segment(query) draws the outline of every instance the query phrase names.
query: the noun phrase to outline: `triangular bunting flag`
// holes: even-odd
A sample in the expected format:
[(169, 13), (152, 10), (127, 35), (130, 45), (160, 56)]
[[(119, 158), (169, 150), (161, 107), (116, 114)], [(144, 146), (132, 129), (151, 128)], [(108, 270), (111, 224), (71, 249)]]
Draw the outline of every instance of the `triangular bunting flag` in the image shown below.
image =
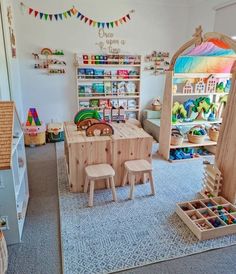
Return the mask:
[(118, 21), (115, 21), (115, 24), (118, 28)]
[(29, 8), (29, 15), (31, 15), (33, 11), (33, 9), (31, 8)]
[(96, 21), (93, 21), (93, 27), (95, 27), (97, 23)]
[(128, 14), (126, 16), (130, 21), (130, 15)]
[(40, 12), (40, 18), (41, 20), (44, 14)]
[(118, 20), (120, 21), (119, 22), (122, 24), (123, 22), (122, 18)]
[(35, 18), (36, 18), (39, 12), (35, 10), (34, 13)]
[(86, 22), (84, 23), (87, 23), (88, 19), (86, 16), (84, 21)]
[(78, 12), (77, 17), (78, 18), (82, 15), (80, 14), (82, 13)]
[(105, 23), (102, 23), (102, 28), (106, 27), (105, 26)]
[(111, 23), (106, 23), (107, 28), (109, 29), (109, 24)]
[(52, 21), (53, 15), (51, 14), (49, 15), (50, 21)]
[(67, 14), (71, 17), (71, 10), (70, 10), (66, 12), (68, 13)]
[(62, 20), (63, 19), (63, 15), (61, 14), (59, 14), (60, 19)]
[(67, 12), (64, 12), (63, 14), (66, 19), (67, 17)]
[(110, 22), (111, 27), (113, 28), (114, 26), (114, 22)]
[(82, 21), (85, 16), (81, 14), (80, 20)]
[(89, 24), (90, 26), (93, 22), (93, 20), (89, 19)]
[(73, 15), (75, 15), (77, 11), (74, 7), (70, 10)]
[(125, 16), (122, 18), (125, 23), (126, 21), (126, 17)]
[(58, 20), (58, 14), (54, 14), (55, 19)]
[(48, 19), (48, 14), (44, 14), (45, 21), (46, 20)]
[(98, 28), (99, 28), (101, 23), (99, 21), (97, 24)]

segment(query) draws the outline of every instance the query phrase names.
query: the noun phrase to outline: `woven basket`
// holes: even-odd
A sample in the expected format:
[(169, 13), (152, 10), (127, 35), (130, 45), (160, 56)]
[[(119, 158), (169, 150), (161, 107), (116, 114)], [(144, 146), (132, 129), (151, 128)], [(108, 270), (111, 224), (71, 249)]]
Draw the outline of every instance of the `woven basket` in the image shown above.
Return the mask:
[(8, 255), (6, 243), (5, 239), (2, 232), (0, 230), (0, 273), (3, 274), (7, 271), (8, 263)]
[(173, 146), (177, 146), (182, 144), (184, 139), (183, 135), (180, 132), (180, 131), (176, 129), (172, 129), (171, 138), (171, 145)]
[(200, 144), (204, 142), (205, 140), (206, 134), (204, 135), (194, 135), (193, 132), (195, 129), (200, 129), (198, 128), (204, 129), (204, 127), (197, 125), (193, 127), (192, 127), (187, 135), (188, 137), (188, 141), (191, 143)]
[(215, 130), (214, 128), (210, 128), (208, 132), (208, 133), (210, 140), (217, 142), (218, 140), (219, 134), (219, 130)]
[(26, 146), (35, 145), (44, 145), (46, 142), (46, 132), (40, 132), (42, 133), (32, 134), (26, 134), (25, 132), (24, 137), (25, 144)]

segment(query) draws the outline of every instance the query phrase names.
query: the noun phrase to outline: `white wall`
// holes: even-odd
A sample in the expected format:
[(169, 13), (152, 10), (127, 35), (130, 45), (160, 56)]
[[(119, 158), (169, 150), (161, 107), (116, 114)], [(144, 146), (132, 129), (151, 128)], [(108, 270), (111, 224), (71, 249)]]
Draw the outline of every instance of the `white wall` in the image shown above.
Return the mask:
[[(9, 25), (7, 17), (7, 7), (11, 5), (13, 1), (9, 0), (0, 0), (1, 12), (2, 13), (3, 25), (4, 39), (5, 43), (6, 55), (5, 57), (7, 62), (8, 70), (8, 74), (10, 93), (10, 99), (14, 101), (16, 104), (16, 108), (17, 108), (20, 119), (23, 120), (23, 110), (22, 101), (21, 86), (21, 82), (19, 70), (19, 61), (18, 57), (16, 58), (12, 58), (11, 49), (10, 34), (9, 29)], [(6, 77), (6, 68), (5, 66), (4, 88), (8, 88), (8, 85)], [(12, 23), (13, 28), (15, 31), (15, 26), (14, 13)], [(4, 95), (5, 99), (9, 99)], [(16, 40), (16, 44), (17, 46), (17, 42)]]
[(236, 12), (236, 3), (219, 9), (216, 12), (215, 22), (214, 29), (215, 31), (220, 32), (226, 34), (230, 36), (236, 36), (235, 18)]
[[(73, 54), (76, 52), (86, 52), (90, 53), (99, 52), (95, 43), (99, 41), (97, 29), (80, 22), (75, 17), (61, 22), (48, 22), (42, 21), (26, 14), (22, 14), (19, 5), (20, 1), (14, 1), (14, 6), (17, 25), (17, 40), (19, 52), (20, 64), (20, 70), (22, 82), (23, 102), (25, 119), (29, 107), (36, 107), (42, 120), (47, 122), (52, 119), (57, 120), (68, 120), (72, 118), (77, 108), (75, 78), (75, 70), (73, 66)], [(147, 1), (137, 0), (102, 0), (98, 1), (86, 0), (80, 0), (77, 4), (75, 1), (67, 0), (56, 1), (24, 0), (25, 5), (30, 6), (39, 10), (53, 13), (67, 10), (76, 4), (76, 8), (80, 8), (82, 13), (98, 21), (107, 21), (117, 19), (131, 10), (136, 9), (130, 22), (113, 30), (116, 37), (121, 39), (125, 39), (127, 43), (122, 53), (139, 54), (144, 55), (154, 50), (165, 50), (173, 53), (182, 43), (186, 41), (188, 24), (186, 0), (184, 1), (179, 0), (174, 2), (170, 0), (166, 1), (151, 0)], [(39, 50), (44, 47), (46, 47), (64, 50), (67, 63), (67, 72), (65, 76), (47, 76), (40, 74), (40, 72), (32, 68), (34, 62), (31, 53)], [(153, 97), (158, 95), (162, 96), (164, 81), (164, 76), (151, 76), (144, 71), (142, 81), (142, 107), (146, 107)]]

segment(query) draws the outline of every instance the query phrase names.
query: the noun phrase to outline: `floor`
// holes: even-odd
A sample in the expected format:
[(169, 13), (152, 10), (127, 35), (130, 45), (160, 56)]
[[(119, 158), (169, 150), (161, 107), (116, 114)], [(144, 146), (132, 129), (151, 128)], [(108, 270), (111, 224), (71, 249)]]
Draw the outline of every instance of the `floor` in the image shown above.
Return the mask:
[[(9, 267), (8, 274), (60, 274), (62, 269), (61, 264), (59, 232), (59, 213), (58, 204), (56, 162), (55, 148), (53, 144), (48, 144), (45, 146), (27, 149), (28, 168), (30, 187), (30, 201), (27, 215), (22, 244), (9, 247)], [(236, 253), (236, 245), (222, 249), (216, 250), (168, 261), (154, 264), (142, 267), (136, 269), (119, 272), (125, 274), (142, 274), (140, 273), (152, 274), (156, 273), (161, 274), (183, 274), (208, 273), (212, 274), (231, 273), (236, 273), (236, 263), (235, 259)]]

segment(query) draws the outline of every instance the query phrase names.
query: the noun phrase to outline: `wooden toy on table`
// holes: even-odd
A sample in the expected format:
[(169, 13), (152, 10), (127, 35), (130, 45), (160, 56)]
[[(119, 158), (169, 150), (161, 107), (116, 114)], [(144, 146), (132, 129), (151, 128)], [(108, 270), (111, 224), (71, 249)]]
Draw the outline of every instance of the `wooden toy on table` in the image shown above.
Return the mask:
[(202, 187), (203, 187), (200, 193), (203, 197), (207, 198), (213, 197), (217, 197), (219, 194), (221, 190), (222, 180), (222, 174), (216, 165), (217, 164), (210, 164), (209, 162), (205, 162), (204, 169), (204, 177), (202, 183)]
[(98, 123), (100, 123), (100, 120), (93, 118), (90, 118), (82, 120), (77, 123), (77, 130), (85, 130), (92, 125)]
[(106, 123), (100, 123), (102, 122), (93, 124), (86, 129), (86, 135), (90, 137), (93, 136), (110, 136), (114, 134), (114, 130), (113, 130), (112, 126)]

